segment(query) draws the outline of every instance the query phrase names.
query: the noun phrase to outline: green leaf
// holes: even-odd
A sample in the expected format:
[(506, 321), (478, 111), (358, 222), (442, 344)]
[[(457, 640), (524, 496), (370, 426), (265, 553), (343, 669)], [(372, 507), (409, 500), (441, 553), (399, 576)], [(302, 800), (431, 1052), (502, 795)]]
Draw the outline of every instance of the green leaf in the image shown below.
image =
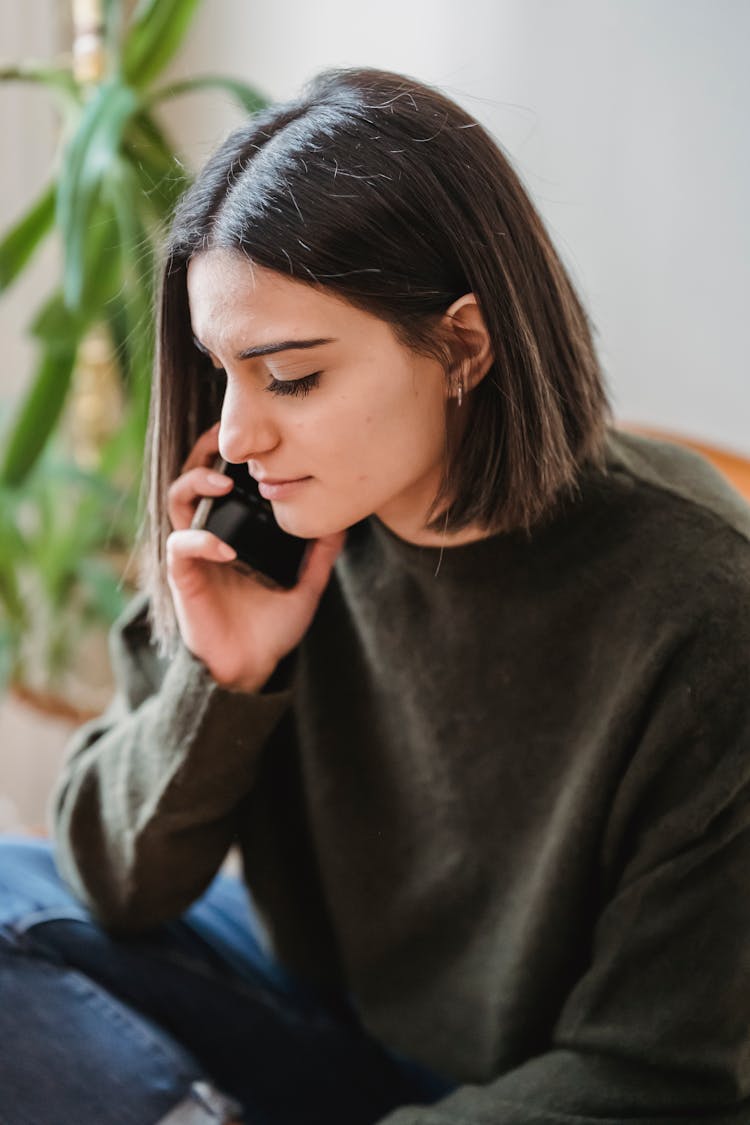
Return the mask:
[(148, 414), (148, 398), (142, 407), (134, 401), (129, 407), (117, 431), (108, 438), (101, 448), (99, 470), (110, 477), (127, 482), (127, 493), (120, 499), (120, 524), (123, 530), (121, 537), (126, 543), (132, 543), (136, 529), (140, 499), (139, 489), (142, 485), (146, 431)]
[(8, 494), (8, 490), (0, 490), (0, 539), (2, 546), (0, 553), (0, 602), (3, 606), (7, 615), (16, 623), (22, 626), (26, 623), (26, 613), (18, 582), (18, 565), (26, 561), (26, 543), (17, 525), (15, 497)]
[(80, 560), (78, 572), (87, 592), (92, 607), (97, 617), (109, 622), (114, 621), (124, 608), (127, 596), (120, 576), (109, 561), (93, 557)]
[(110, 73), (117, 74), (121, 73), (122, 59), (122, 50), (124, 34), (125, 6), (121, 0), (104, 0), (103, 7), (104, 42)]
[(18, 525), (17, 512), (19, 497), (17, 490), (0, 487), (0, 532), (3, 549), (0, 553), (0, 560), (4, 562), (9, 559), (23, 559), (27, 549), (27, 543)]
[(213, 75), (204, 75), (185, 80), (162, 87), (147, 96), (144, 103), (149, 107), (167, 99), (198, 90), (211, 88), (224, 90), (230, 94), (247, 113), (254, 113), (265, 107), (268, 103), (267, 99), (256, 89), (240, 80), (229, 77)]
[(137, 176), (141, 192), (160, 221), (164, 222), (170, 218), (176, 204), (189, 185), (189, 178), (181, 161), (161, 129), (150, 114), (141, 112), (134, 116), (128, 124), (124, 137), (123, 149)]
[(177, 51), (202, 0), (141, 0), (136, 9), (123, 51), (123, 72), (126, 80), (140, 89), (150, 84), (163, 69)]
[(69, 108), (72, 103), (76, 105), (80, 103), (79, 91), (71, 70), (65, 68), (45, 66), (41, 64), (30, 63), (0, 67), (0, 81), (21, 81), (45, 86)]
[(99, 87), (84, 108), (79, 126), (65, 150), (59, 184), (57, 202), (57, 221), (62, 233), (64, 250), (64, 272), (63, 289), (66, 305), (73, 310), (79, 306), (84, 289), (86, 245), (91, 233), (91, 222), (99, 200), (102, 186), (119, 151), (125, 125), (138, 107), (138, 99), (134, 91), (118, 81), (110, 81)]
[(20, 590), (16, 567), (5, 558), (0, 565), (0, 603), (3, 607), (6, 616), (19, 626), (22, 627), (26, 624), (27, 616), (26, 610)]
[(112, 207), (101, 204), (97, 206), (92, 216), (85, 251), (84, 286), (78, 308), (72, 311), (66, 304), (61, 290), (55, 291), (38, 309), (29, 327), (30, 333), (49, 347), (65, 343), (76, 346), (88, 327), (93, 323), (106, 318), (108, 302), (115, 300), (121, 285), (119, 231)]
[(150, 237), (140, 214), (141, 194), (135, 171), (125, 159), (118, 158), (113, 165), (106, 187), (107, 200), (111, 202), (119, 236), (119, 250), (121, 257), (120, 275), (126, 284), (130, 283), (134, 296), (139, 301), (139, 312), (152, 316), (153, 303), (154, 255)]
[(47, 347), (43, 353), (30, 391), (23, 402), (6, 448), (0, 472), (0, 482), (15, 487), (22, 482), (37, 460), (58, 420), (65, 400), (72, 375), (77, 348), (66, 340)]
[[(126, 287), (123, 278), (121, 234), (112, 204), (105, 202), (97, 204), (91, 218), (88, 238), (85, 248), (84, 287), (78, 309), (72, 311), (66, 306), (62, 292), (57, 290), (39, 308), (30, 326), (31, 334), (40, 341), (46, 353), (53, 355), (64, 352), (76, 354), (82, 337), (92, 324), (108, 319), (110, 303), (122, 301), (122, 292)], [(23, 436), (12, 436), (6, 459), (6, 467), (0, 473), (8, 473), (14, 481), (23, 479), (38, 457), (62, 410), (70, 381), (69, 377), (55, 387), (50, 402), (51, 426), (37, 429), (33, 420), (28, 427), (23, 421), (25, 408), (38, 410), (27, 401), (17, 425), (23, 428)], [(33, 451), (27, 463), (16, 442), (23, 442), (31, 430), (34, 438)], [(23, 468), (15, 469), (18, 457), (22, 462)], [(33, 388), (30, 396), (37, 402)], [(44, 359), (41, 368), (46, 369)], [(143, 340), (139, 346), (146, 346)]]
[(129, 364), (128, 318), (126, 313), (125, 302), (120, 294), (107, 304), (105, 311), (105, 319), (109, 332), (113, 357), (118, 367), (123, 384), (126, 383)]
[(50, 347), (66, 344), (72, 346), (77, 345), (84, 328), (83, 319), (72, 313), (65, 305), (62, 293), (59, 289), (45, 300), (38, 309), (29, 327), (30, 334)]
[(22, 270), (38, 246), (53, 226), (54, 219), (56, 187), (53, 183), (39, 197), (27, 212), (8, 232), (0, 244), (0, 292), (6, 289)]
[(92, 211), (84, 251), (83, 284), (78, 311), (84, 323), (88, 325), (103, 318), (106, 304), (115, 297), (121, 285), (121, 252), (119, 228), (111, 201), (102, 189)]
[(4, 622), (0, 621), (0, 692), (5, 692), (14, 676), (15, 672), (15, 653), (17, 646), (17, 638), (15, 632)]
[(128, 363), (126, 375), (129, 401), (133, 407), (145, 407), (143, 421), (144, 435), (154, 353), (155, 326), (154, 321), (154, 254), (149, 234), (142, 221), (138, 207), (141, 196), (135, 172), (127, 162), (121, 159), (111, 177), (107, 186), (113, 202), (119, 230), (122, 261), (120, 294), (127, 323), (127, 335)]

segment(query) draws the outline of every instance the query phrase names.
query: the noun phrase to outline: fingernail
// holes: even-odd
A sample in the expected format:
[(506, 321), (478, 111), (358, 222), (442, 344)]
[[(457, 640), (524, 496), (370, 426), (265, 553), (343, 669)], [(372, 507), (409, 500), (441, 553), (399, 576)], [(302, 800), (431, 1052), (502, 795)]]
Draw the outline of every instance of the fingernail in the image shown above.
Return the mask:
[(218, 548), (218, 552), (221, 558), (228, 560), (235, 558), (237, 553), (235, 549), (226, 543), (221, 543)]

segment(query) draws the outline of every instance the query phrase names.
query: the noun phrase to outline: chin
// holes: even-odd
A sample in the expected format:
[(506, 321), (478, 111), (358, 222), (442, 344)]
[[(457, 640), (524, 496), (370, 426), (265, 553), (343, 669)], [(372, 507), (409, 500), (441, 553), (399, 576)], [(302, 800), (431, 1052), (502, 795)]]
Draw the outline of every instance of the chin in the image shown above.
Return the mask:
[(336, 529), (328, 526), (327, 522), (293, 510), (291, 506), (280, 504), (273, 504), (274, 514), (277, 524), (284, 532), (304, 539), (316, 539)]
[(312, 540), (347, 529), (351, 526), (355, 519), (345, 522), (333, 516), (325, 517), (316, 516), (310, 513), (295, 509), (294, 504), (272, 503), (273, 509), (277, 524), (283, 531), (301, 538)]

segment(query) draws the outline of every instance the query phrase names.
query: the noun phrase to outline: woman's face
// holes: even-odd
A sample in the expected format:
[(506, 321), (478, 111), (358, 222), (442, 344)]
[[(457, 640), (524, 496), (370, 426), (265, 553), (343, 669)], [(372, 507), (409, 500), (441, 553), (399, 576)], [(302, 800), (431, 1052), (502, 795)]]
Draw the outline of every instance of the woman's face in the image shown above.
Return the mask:
[[(390, 325), (333, 295), (250, 263), (232, 251), (210, 250), (193, 257), (188, 267), (188, 289), (193, 335), (217, 368), (225, 369), (227, 382), (221, 417), (219, 448), (230, 462), (245, 462), (255, 479), (302, 480), (270, 497), (279, 526), (291, 533), (310, 539), (346, 528), (374, 513), (399, 536), (414, 543), (440, 543), (440, 535), (422, 531), (424, 517), (440, 483), (445, 454), (446, 378), (441, 364), (417, 355), (397, 341)], [(250, 349), (264, 354), (241, 356)]]

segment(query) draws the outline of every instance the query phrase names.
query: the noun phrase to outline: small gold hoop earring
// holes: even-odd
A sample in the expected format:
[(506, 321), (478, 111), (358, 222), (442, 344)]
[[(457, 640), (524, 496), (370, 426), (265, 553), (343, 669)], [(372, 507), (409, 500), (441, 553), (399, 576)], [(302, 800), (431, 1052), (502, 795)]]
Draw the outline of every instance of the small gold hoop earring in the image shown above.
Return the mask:
[(461, 377), (459, 381), (457, 396), (457, 405), (460, 409), (463, 399), (463, 378)]

